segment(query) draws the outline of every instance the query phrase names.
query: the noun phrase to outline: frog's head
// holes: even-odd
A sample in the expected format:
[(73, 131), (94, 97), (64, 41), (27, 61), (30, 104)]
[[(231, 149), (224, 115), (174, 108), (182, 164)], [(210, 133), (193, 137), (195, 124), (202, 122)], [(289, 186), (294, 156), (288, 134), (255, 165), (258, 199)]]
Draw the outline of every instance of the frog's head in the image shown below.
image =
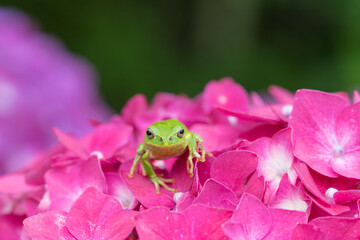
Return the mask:
[(154, 146), (163, 147), (171, 146), (186, 143), (186, 137), (188, 133), (186, 126), (176, 119), (170, 119), (162, 121), (154, 122), (147, 130), (144, 139), (145, 144)]

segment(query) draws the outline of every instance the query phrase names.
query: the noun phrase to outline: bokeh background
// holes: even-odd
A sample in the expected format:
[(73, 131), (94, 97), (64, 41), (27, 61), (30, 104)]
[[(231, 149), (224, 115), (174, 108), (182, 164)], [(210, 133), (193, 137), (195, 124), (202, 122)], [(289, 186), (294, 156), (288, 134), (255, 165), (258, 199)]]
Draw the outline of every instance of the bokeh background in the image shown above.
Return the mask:
[(42, 0), (24, 1), (2, 0), (0, 5), (13, 7), (24, 12), (34, 19), (43, 31), (61, 40), (70, 51), (83, 57), (92, 63), (97, 71), (101, 93), (107, 102), (115, 111), (119, 111), (126, 101), (135, 93), (144, 93), (150, 100), (156, 92), (163, 91), (186, 94), (192, 97), (202, 90), (206, 82), (226, 76), (231, 76), (248, 90), (264, 90), (271, 84), (277, 84), (291, 90), (302, 88), (309, 88), (327, 91), (350, 90), (360, 87), (360, 1), (354, 0), (338, 1), (240, 0), (169, 0), (71, 1), (48, 1)]

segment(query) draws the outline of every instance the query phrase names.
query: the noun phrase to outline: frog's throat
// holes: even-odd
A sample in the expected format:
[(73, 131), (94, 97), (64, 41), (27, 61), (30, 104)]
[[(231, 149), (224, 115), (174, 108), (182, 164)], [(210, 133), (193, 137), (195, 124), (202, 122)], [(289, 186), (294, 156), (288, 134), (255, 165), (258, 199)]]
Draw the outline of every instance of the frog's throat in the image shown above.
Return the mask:
[(152, 159), (164, 159), (178, 156), (183, 153), (186, 148), (187, 144), (187, 141), (183, 142), (177, 143), (176, 144), (164, 145), (161, 146), (149, 143), (145, 143), (147, 149), (149, 154), (149, 158)]

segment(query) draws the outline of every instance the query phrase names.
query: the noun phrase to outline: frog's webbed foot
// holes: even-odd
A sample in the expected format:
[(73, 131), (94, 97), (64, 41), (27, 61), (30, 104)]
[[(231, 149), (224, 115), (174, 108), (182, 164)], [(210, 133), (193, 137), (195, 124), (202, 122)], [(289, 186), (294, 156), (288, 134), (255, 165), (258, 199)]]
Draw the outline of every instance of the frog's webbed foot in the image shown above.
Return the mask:
[(161, 186), (167, 190), (173, 192), (173, 193), (177, 193), (178, 191), (177, 189), (169, 187), (166, 183), (173, 183), (176, 181), (173, 179), (166, 179), (155, 175), (155, 176), (150, 178), (153, 183), (154, 183), (156, 191), (156, 194), (160, 194), (160, 186)]
[(203, 147), (200, 143), (199, 148), (201, 151), (201, 158), (197, 159), (201, 162), (205, 162), (205, 157), (206, 155), (211, 156), (213, 156), (213, 154), (205, 151), (204, 147)]

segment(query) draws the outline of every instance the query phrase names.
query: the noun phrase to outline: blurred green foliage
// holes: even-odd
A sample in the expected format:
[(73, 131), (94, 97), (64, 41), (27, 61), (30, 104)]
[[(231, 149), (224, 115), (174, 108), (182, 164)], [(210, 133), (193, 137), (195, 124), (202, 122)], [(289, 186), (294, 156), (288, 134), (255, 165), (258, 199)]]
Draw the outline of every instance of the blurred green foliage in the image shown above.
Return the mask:
[(14, 7), (23, 11), (36, 20), (44, 31), (60, 38), (71, 51), (82, 56), (90, 61), (98, 71), (101, 92), (109, 104), (118, 112), (128, 98), (137, 93), (144, 93), (150, 100), (156, 92), (163, 91), (187, 94), (193, 97), (200, 92), (208, 81), (226, 76), (231, 76), (248, 90), (264, 90), (271, 84), (277, 84), (292, 90), (303, 88), (310, 88), (328, 91), (350, 90), (359, 86), (360, 70), (360, 1), (352, 0), (338, 1), (242, 0), (150, 0), (88, 1), (2, 0), (1, 5)]

